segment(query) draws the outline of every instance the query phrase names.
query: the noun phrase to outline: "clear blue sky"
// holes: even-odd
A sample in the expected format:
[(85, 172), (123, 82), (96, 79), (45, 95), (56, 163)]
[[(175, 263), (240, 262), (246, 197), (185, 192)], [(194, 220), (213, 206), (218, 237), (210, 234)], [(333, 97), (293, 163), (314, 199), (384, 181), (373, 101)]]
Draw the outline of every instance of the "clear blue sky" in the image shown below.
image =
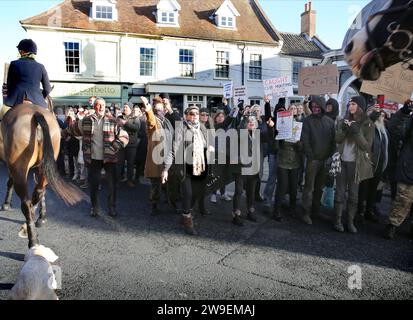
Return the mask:
[[(16, 45), (21, 39), (25, 38), (25, 33), (18, 21), (36, 15), (62, 2), (54, 0), (0, 0), (0, 37), (1, 41), (0, 62), (0, 76), (3, 77), (3, 67), (4, 63), (15, 59), (17, 55)], [(314, 0), (312, 5), (313, 9), (317, 11), (317, 33), (324, 42), (332, 48), (337, 48), (341, 47), (341, 42), (352, 20), (357, 14), (369, 1), (365, 0)], [(258, 0), (274, 25), (279, 31), (300, 33), (300, 15), (304, 10), (304, 4), (308, 1), (300, 0)], [(191, 0), (179, 0), (182, 2)]]

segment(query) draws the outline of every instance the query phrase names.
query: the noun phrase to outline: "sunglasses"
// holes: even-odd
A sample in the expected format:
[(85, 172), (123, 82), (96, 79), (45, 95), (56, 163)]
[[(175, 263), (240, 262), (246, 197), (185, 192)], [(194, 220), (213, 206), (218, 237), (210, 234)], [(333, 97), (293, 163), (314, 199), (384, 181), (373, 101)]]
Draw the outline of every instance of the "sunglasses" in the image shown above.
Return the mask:
[(197, 112), (189, 112), (188, 114), (192, 116), (199, 115), (199, 113)]
[(204, 112), (199, 114), (202, 116), (209, 116), (209, 113)]

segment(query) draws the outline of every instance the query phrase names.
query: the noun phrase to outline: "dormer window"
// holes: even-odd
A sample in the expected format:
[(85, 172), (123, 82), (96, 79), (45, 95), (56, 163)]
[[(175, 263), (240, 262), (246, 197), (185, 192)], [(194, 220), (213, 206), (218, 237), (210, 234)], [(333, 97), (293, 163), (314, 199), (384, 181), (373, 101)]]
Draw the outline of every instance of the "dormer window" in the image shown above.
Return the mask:
[(230, 29), (236, 29), (236, 17), (240, 16), (239, 12), (237, 10), (230, 0), (225, 0), (223, 3), (215, 13), (215, 18), (217, 27), (221, 28)]
[(223, 16), (222, 18), (221, 16), (221, 22), (220, 26), (222, 27), (226, 27), (233, 28), (234, 26), (234, 17), (227, 17)]
[(96, 20), (113, 21), (117, 21), (118, 17), (117, 7), (116, 9), (117, 0), (91, 0), (92, 4), (90, 15), (91, 19)]
[(175, 27), (179, 27), (178, 19), (179, 15), (179, 10), (181, 10), (180, 6), (176, 0), (160, 0), (157, 6), (157, 10), (156, 14), (157, 20), (157, 25), (160, 26)]
[(113, 10), (111, 6), (96, 6), (96, 18), (99, 19), (107, 19), (112, 20), (113, 18)]

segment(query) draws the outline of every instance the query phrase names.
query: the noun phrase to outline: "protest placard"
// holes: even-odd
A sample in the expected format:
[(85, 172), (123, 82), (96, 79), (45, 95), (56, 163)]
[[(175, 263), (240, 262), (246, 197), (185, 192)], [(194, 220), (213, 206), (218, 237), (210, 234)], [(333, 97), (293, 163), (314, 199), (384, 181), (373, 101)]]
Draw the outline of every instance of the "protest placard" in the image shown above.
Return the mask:
[(300, 141), (301, 137), (303, 123), (301, 122), (293, 121), (292, 134), (292, 138), (290, 139), (286, 139), (287, 142), (295, 143), (299, 141)]
[(276, 136), (276, 140), (280, 140), (291, 139), (293, 135), (293, 116), (292, 112), (287, 111), (277, 112), (277, 119), (276, 128), (278, 131), (278, 135)]
[(329, 94), (327, 93), (337, 94), (339, 89), (338, 80), (338, 72), (337, 65), (333, 65), (324, 65), (320, 66), (310, 67), (301, 68), (299, 72), (299, 95), (303, 96), (313, 94), (311, 95)]
[(413, 71), (403, 68), (401, 62), (388, 68), (382, 73), (379, 79), (375, 81), (371, 81), (363, 80), (361, 88), (361, 92), (367, 93), (374, 96), (379, 95), (385, 95), (386, 99), (392, 101), (403, 104), (404, 102), (412, 96), (413, 88)]
[(284, 76), (266, 80), (263, 80), (264, 91), (265, 95), (269, 96), (269, 97), (274, 99), (284, 97), (293, 96), (293, 85), (289, 76)]
[(223, 85), (223, 96), (227, 99), (229, 99), (233, 97), (233, 84), (232, 82), (228, 82)]
[(246, 86), (237, 86), (239, 87), (234, 87), (234, 103), (236, 104), (242, 101), (245, 102), (247, 101), (247, 90)]

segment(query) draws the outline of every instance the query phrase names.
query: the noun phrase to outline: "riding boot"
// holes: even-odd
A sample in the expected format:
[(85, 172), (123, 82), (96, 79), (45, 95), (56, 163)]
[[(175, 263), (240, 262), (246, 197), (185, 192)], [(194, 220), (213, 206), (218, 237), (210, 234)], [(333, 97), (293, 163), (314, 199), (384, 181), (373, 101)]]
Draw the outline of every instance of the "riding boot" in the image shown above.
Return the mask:
[(340, 232), (344, 232), (344, 228), (341, 220), (342, 218), (343, 207), (344, 207), (342, 203), (336, 203), (335, 206), (335, 213), (334, 224), (333, 226), (336, 231)]
[(357, 206), (354, 206), (350, 204), (348, 207), (348, 216), (347, 227), (349, 232), (355, 234), (357, 233), (357, 229), (354, 224), (355, 214), (356, 216), (357, 210)]
[(193, 225), (193, 218), (191, 213), (190, 211), (186, 213), (183, 213), (182, 216), (182, 225), (183, 223), (185, 233), (189, 235), (197, 235), (197, 233)]

